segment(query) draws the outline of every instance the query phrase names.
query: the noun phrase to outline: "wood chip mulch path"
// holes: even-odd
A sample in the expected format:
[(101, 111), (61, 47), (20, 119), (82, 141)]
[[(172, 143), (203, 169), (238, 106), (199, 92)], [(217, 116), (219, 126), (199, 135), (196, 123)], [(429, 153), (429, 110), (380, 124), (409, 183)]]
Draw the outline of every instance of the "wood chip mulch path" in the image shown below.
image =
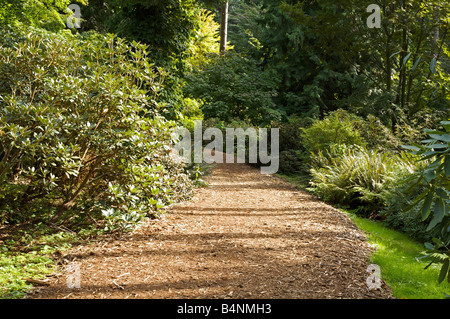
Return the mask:
[[(391, 298), (390, 290), (383, 281), (380, 290), (369, 290), (366, 283), (371, 248), (364, 234), (353, 223), (347, 215), (306, 193), (299, 191), (293, 186), (277, 177), (260, 174), (260, 170), (243, 164), (218, 164), (208, 180), (210, 187), (197, 189), (193, 200), (172, 206), (161, 219), (146, 222), (132, 233), (77, 247), (65, 253), (63, 260), (67, 263), (61, 267), (61, 273), (51, 277), (49, 285), (35, 288), (26, 298), (67, 299), (114, 298), (164, 299), (173, 298), (268, 299), (383, 298)], [(80, 288), (68, 288), (64, 267), (70, 264), (79, 266), (81, 277)]]

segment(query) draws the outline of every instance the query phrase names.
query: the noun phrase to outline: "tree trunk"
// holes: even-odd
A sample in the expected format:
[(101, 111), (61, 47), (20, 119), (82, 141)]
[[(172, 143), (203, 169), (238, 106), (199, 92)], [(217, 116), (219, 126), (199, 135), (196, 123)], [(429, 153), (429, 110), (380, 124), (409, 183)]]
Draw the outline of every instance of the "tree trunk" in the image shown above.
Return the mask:
[(226, 50), (227, 43), (228, 25), (228, 2), (226, 2), (226, 3), (222, 5), (222, 20), (221, 24), (220, 41), (220, 53), (223, 54)]
[(431, 47), (432, 58), (437, 59), (438, 57), (439, 47), (440, 27), (440, 10), (439, 5), (437, 5), (433, 7), (433, 21), (435, 25), (434, 26), (432, 37), (432, 49)]

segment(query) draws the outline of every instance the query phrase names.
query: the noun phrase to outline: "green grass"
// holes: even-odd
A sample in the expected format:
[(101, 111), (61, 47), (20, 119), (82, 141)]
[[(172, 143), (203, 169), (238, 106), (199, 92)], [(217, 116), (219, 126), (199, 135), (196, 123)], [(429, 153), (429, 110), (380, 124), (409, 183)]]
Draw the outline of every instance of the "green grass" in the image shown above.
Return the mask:
[(423, 256), (422, 252), (426, 249), (423, 244), (415, 241), (408, 236), (404, 234), (388, 228), (381, 222), (359, 217), (353, 214), (348, 213), (357, 226), (366, 233), (370, 244), (376, 248), (375, 252), (371, 255), (371, 262), (380, 266), (382, 279), (392, 288), (392, 293), (396, 298), (417, 299), (441, 299), (445, 298), (444, 293), (450, 294), (450, 284), (445, 281), (439, 284), (438, 280), (440, 265), (432, 265), (429, 269), (424, 270), (429, 261), (417, 258)]
[(89, 236), (89, 232), (77, 234), (49, 227), (43, 224), (28, 226), (9, 229), (5, 227), (1, 229), (2, 235), (0, 238), (0, 299), (13, 299), (22, 298), (34, 287), (25, 280), (29, 278), (36, 279), (45, 279), (47, 275), (58, 271), (55, 259), (50, 256), (57, 251), (61, 252), (70, 248), (74, 244)]
[(22, 298), (33, 286), (25, 281), (27, 278), (40, 279), (44, 279), (46, 274), (49, 274), (53, 272), (54, 262), (49, 258), (35, 252), (25, 253), (18, 253), (0, 252), (0, 299), (7, 299)]

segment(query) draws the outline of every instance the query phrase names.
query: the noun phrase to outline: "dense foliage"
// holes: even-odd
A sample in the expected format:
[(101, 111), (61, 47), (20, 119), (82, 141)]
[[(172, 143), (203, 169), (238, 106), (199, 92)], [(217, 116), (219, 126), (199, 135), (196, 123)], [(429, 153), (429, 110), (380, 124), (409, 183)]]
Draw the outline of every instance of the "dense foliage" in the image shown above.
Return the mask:
[(266, 126), (270, 125), (274, 121), (279, 120), (281, 116), (273, 100), (276, 95), (276, 73), (261, 70), (256, 61), (237, 55), (228, 55), (225, 57), (217, 57), (213, 63), (196, 72), (188, 77), (188, 84), (185, 88), (185, 92), (190, 96), (200, 100), (204, 103), (202, 110), (205, 118), (218, 118), (229, 123), (233, 118), (239, 118), (255, 125)]
[[(421, 215), (423, 221), (430, 220), (426, 231), (434, 231), (436, 236), (433, 240), (434, 244), (428, 243), (426, 245), (430, 252), (428, 256), (432, 258), (432, 262), (443, 262), (439, 278), (440, 283), (447, 277), (450, 283), (450, 270), (449, 266), (450, 256), (450, 216), (449, 212), (450, 198), (450, 121), (442, 121), (443, 130), (428, 130), (427, 133), (429, 138), (421, 142), (423, 145), (411, 146), (407, 147), (414, 150), (414, 154), (421, 156), (422, 162), (430, 158), (429, 164), (425, 167), (414, 185), (421, 184), (426, 189), (422, 194), (417, 196), (417, 199), (413, 206), (417, 205), (417, 202), (422, 202)], [(428, 217), (432, 214), (432, 218)]]
[[(29, 25), (55, 31), (65, 29), (65, 20), (71, 13), (67, 8), (72, 2), (69, 0), (0, 0), (0, 25), (23, 23)], [(86, 5), (88, 1), (84, 0), (76, 1), (81, 5)]]

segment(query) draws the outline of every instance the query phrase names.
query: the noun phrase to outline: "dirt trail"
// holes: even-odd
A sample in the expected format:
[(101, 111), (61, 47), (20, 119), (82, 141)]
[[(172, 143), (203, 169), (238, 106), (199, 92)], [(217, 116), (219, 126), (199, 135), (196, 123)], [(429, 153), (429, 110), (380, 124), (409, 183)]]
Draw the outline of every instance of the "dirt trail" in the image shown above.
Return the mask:
[(209, 180), (210, 186), (197, 190), (193, 200), (173, 206), (162, 219), (148, 222), (131, 234), (78, 247), (67, 253), (64, 259), (80, 266), (81, 276), (81, 289), (68, 289), (65, 274), (52, 278), (51, 285), (34, 290), (27, 298), (253, 298), (390, 298), (389, 289), (383, 282), (381, 290), (369, 291), (366, 284), (368, 259), (371, 250), (363, 234), (345, 214), (325, 204), (308, 194), (298, 191), (291, 185), (273, 176), (261, 175), (259, 170), (243, 164), (218, 164)]

